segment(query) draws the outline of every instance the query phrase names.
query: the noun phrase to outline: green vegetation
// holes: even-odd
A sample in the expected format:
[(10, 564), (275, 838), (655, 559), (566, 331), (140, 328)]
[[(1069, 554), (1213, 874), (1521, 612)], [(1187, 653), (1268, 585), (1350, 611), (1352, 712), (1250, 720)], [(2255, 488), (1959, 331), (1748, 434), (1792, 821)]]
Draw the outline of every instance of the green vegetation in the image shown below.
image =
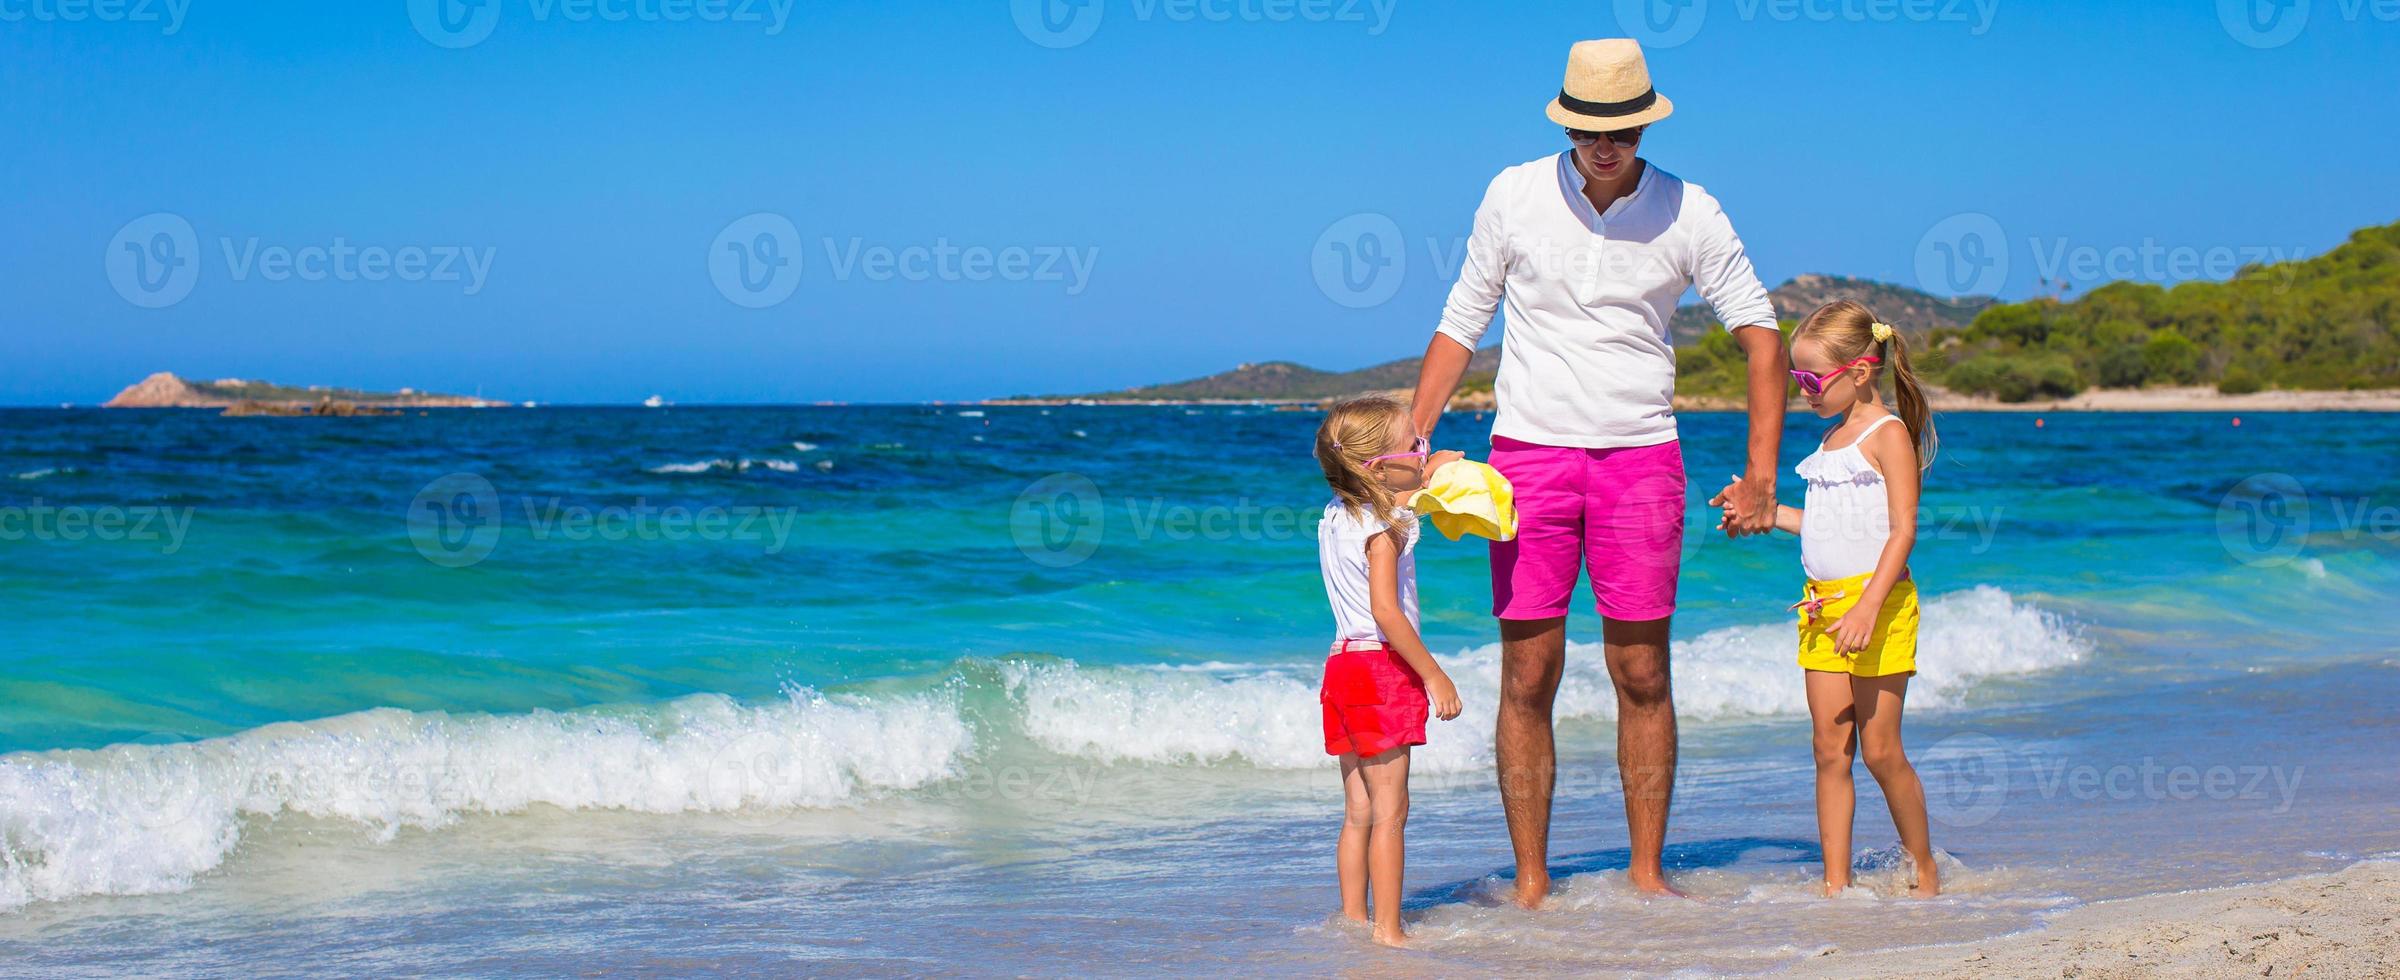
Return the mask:
[[(1720, 328), (1701, 334), (1696, 342), (1680, 346), (1676, 350), (1676, 395), (1689, 398), (1721, 398), (1741, 402), (1747, 398), (1747, 357), (1730, 332)], [(1785, 320), (1779, 325), (1787, 338), (1797, 324), (1796, 320)]]
[[(1963, 326), (1927, 326), (1884, 314), (1908, 332), (1921, 374), (1946, 388), (2012, 402), (2071, 397), (2093, 386), (2210, 385), (2229, 395), (2268, 389), (2344, 389), (2400, 387), (2400, 223), (2357, 230), (2345, 244), (2311, 259), (2242, 268), (2229, 282), (2195, 281), (2168, 287), (2126, 281), (2103, 286), (2072, 302), (2043, 299), (1990, 306)], [(1728, 333), (1715, 329), (1678, 348), (1678, 394), (1739, 399), (1745, 394), (1745, 360)], [(1796, 322), (1782, 322), (1787, 336)]]
[(2098, 288), (2072, 303), (2043, 299), (1991, 307), (1963, 328), (1936, 328), (1926, 334), (1925, 374), (1951, 389), (2016, 401), (2069, 396), (2095, 385), (2111, 387), (2211, 384), (2226, 394), (2247, 393), (2270, 387), (2305, 389), (2400, 387), (2400, 223), (2358, 230), (2346, 243), (2316, 258), (2242, 268), (2229, 282), (2193, 281), (2170, 287), (2122, 281)]

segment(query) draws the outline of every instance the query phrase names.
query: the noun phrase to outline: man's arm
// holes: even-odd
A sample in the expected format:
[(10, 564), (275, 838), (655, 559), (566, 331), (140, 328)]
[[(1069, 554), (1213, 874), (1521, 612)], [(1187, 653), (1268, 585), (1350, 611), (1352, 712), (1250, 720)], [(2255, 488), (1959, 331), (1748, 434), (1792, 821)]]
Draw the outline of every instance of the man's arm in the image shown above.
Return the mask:
[(1747, 394), (1748, 434), (1745, 473), (1729, 497), (1734, 509), (1727, 532), (1729, 537), (1768, 533), (1776, 528), (1777, 508), (1775, 491), (1781, 434), (1786, 410), (1789, 377), (1780, 332), (1772, 323), (1738, 327), (1733, 335), (1747, 356)]
[(1455, 393), (1474, 353), (1446, 333), (1437, 333), (1430, 340), (1421, 363), (1419, 377), (1411, 404), (1410, 416), (1418, 435), (1429, 438), (1451, 398)]
[(1691, 216), (1697, 249), (1693, 272), (1694, 284), (1732, 334), (1747, 356), (1747, 406), (1749, 422), (1745, 473), (1725, 499), (1732, 506), (1726, 533), (1733, 537), (1767, 533), (1774, 528), (1776, 509), (1774, 494), (1780, 440), (1789, 383), (1782, 342), (1771, 298), (1756, 274), (1738, 234), (1713, 197), (1701, 196), (1689, 205), (1698, 209)]

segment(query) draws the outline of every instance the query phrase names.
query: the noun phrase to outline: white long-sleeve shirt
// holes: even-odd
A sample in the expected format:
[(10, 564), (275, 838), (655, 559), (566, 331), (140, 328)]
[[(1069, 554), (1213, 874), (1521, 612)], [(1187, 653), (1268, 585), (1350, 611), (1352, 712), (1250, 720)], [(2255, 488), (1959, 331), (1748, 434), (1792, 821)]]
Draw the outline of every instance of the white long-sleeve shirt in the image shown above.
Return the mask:
[(1553, 446), (1608, 448), (1653, 445), (1677, 438), (1672, 402), (1676, 366), (1668, 322), (1685, 288), (1695, 286), (1727, 328), (1776, 325), (1775, 311), (1730, 222), (1711, 194), (1646, 162), (1634, 191), (1597, 215), (1583, 192), (1585, 179), (1567, 151), (1508, 168), (1492, 180), (1477, 211), (1460, 276), (1451, 291), (1437, 331), (1473, 351), (1504, 301), (1507, 318), (1497, 379), (1494, 436)]

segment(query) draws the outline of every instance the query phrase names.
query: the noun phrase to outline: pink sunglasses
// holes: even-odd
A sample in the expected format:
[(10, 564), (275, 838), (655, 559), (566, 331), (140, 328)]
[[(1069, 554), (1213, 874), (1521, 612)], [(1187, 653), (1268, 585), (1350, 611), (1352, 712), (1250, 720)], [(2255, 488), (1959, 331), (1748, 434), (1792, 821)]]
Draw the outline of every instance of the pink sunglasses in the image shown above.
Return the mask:
[(1813, 395), (1821, 394), (1826, 384), (1851, 368), (1863, 363), (1880, 363), (1880, 358), (1873, 355), (1863, 355), (1843, 365), (1835, 371), (1821, 375), (1798, 369), (1792, 369), (1788, 372), (1806, 393)]
[[(1425, 458), (1429, 456), (1429, 441), (1423, 437), (1418, 437), (1414, 444), (1416, 448), (1409, 452), (1385, 454), (1373, 457), (1361, 464), (1365, 467), (1372, 467), (1387, 461), (1398, 459)], [(1340, 445), (1336, 443), (1334, 448), (1339, 449)]]

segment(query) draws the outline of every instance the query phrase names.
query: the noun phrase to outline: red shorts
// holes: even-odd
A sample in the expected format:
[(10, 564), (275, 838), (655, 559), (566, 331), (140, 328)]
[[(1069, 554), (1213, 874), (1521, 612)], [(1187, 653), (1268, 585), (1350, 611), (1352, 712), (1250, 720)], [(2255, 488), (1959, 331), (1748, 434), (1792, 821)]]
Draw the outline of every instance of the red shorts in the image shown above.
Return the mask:
[(1327, 754), (1338, 756), (1353, 753), (1363, 758), (1379, 755), (1395, 747), (1425, 744), (1429, 705), (1422, 678), (1394, 651), (1378, 641), (1336, 641), (1327, 661), (1320, 693)]
[(1643, 621), (1667, 618), (1674, 611), (1684, 523), (1686, 479), (1679, 443), (1672, 441), (1651, 446), (1601, 449), (1546, 446), (1494, 436), (1489, 462), (1512, 484), (1521, 525), (1515, 540), (1490, 544), (1495, 617), (1508, 621), (1565, 617), (1580, 571), (1588, 572), (1597, 612), (1610, 620)]

